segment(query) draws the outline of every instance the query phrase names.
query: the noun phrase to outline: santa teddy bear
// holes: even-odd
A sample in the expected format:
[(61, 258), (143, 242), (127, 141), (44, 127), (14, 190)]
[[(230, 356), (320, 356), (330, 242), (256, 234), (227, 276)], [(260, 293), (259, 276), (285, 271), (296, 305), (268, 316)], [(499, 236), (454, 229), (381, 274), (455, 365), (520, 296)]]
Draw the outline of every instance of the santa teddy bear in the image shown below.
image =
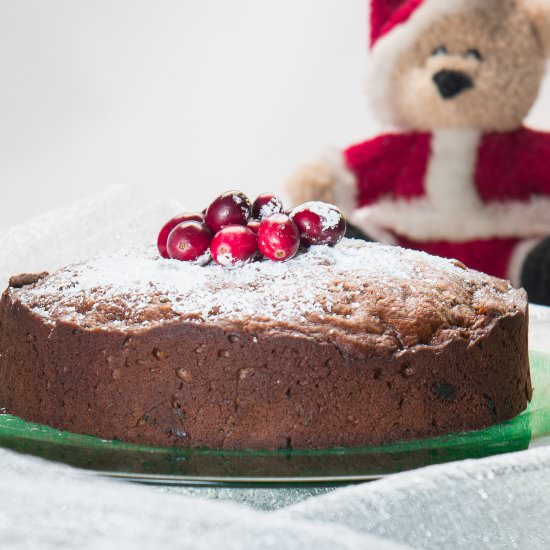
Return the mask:
[(470, 267), (527, 287), (531, 301), (550, 305), (550, 134), (526, 128), (522, 123), (537, 98), (550, 52), (550, 0), (371, 0), (371, 56), (367, 86), (374, 112), (392, 129), (365, 142), (327, 154), (301, 169), (289, 183), (288, 190), (295, 203), (323, 199), (340, 205), (350, 222), (369, 238), (459, 260)]

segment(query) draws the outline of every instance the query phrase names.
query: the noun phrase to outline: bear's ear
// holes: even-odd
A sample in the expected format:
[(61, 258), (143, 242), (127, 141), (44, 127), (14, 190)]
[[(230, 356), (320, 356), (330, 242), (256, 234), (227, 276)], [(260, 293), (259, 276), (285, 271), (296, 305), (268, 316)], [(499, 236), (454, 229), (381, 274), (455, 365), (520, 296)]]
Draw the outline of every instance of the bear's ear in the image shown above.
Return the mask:
[(540, 39), (546, 57), (550, 57), (550, 0), (521, 0), (520, 3), (529, 16), (532, 23)]

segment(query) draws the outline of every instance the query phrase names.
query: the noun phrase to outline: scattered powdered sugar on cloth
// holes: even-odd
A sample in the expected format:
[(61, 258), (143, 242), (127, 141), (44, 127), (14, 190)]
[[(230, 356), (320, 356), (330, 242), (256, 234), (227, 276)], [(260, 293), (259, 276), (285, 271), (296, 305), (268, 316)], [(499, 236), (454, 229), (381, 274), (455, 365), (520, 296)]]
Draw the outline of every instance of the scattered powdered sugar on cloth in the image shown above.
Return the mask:
[(233, 269), (227, 269), (213, 263), (203, 267), (189, 263), (160, 258), (155, 248), (150, 246), (113, 253), (68, 267), (29, 287), (13, 291), (21, 301), (49, 322), (65, 321), (96, 328), (132, 328), (180, 319), (198, 323), (223, 321), (230, 322), (250, 321), (301, 332), (311, 332), (311, 327), (324, 326), (364, 340), (364, 334), (399, 333), (421, 305), (429, 323), (435, 318), (440, 327), (474, 325), (476, 301), (492, 300), (494, 307), (503, 311), (518, 302), (518, 293), (505, 282), (465, 269), (454, 262), (399, 248), (346, 239), (336, 247), (316, 246), (286, 262), (258, 261)]

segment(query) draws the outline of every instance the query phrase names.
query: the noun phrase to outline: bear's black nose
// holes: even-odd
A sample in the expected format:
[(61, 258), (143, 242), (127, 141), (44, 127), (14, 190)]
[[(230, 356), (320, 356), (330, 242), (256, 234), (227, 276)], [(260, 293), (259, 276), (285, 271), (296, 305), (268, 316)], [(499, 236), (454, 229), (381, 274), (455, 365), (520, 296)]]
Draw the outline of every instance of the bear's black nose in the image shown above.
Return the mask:
[(437, 87), (439, 92), (443, 99), (450, 99), (456, 96), (465, 90), (473, 87), (473, 81), (468, 75), (462, 72), (449, 70), (442, 70), (433, 75), (433, 80)]

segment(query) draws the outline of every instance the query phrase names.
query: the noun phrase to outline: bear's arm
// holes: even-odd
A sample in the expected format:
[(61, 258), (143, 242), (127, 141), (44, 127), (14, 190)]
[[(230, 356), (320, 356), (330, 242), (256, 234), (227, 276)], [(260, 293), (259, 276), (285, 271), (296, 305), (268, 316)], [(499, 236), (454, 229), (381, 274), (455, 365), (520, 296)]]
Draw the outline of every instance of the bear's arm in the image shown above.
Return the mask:
[[(409, 133), (410, 134), (391, 133), (381, 135), (362, 143), (350, 147), (343, 152), (346, 165), (355, 176), (358, 190), (358, 206), (364, 206), (379, 200), (382, 196), (395, 193), (397, 182), (404, 178), (399, 177), (410, 170), (411, 152), (415, 152), (422, 145), (421, 149), (427, 149), (429, 145), (429, 138), (421, 134)], [(424, 155), (415, 155), (413, 162), (419, 162)]]

